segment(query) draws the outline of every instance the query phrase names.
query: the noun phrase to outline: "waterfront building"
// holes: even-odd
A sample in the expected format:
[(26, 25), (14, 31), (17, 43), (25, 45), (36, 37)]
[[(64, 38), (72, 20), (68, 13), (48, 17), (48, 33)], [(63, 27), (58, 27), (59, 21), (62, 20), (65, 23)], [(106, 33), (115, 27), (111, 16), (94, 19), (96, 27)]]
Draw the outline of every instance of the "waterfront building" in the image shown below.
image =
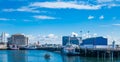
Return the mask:
[(0, 49), (7, 49), (7, 46), (5, 42), (0, 42)]
[(0, 37), (0, 49), (6, 49), (7, 48), (6, 44), (6, 40), (5, 33), (3, 31)]
[(74, 35), (73, 37), (69, 36), (63, 36), (62, 39), (62, 45), (64, 46), (70, 41), (71, 44), (79, 45), (81, 37), (77, 37)]
[(8, 45), (14, 45), (21, 46), (28, 45), (28, 37), (25, 36), (21, 34), (16, 34), (12, 35), (12, 36), (8, 38)]
[(3, 31), (0, 37), (1, 41), (0, 42), (5, 42), (5, 33)]
[(90, 38), (84, 39), (82, 43), (80, 44), (83, 45), (107, 45), (108, 41), (107, 38), (99, 37), (94, 37)]

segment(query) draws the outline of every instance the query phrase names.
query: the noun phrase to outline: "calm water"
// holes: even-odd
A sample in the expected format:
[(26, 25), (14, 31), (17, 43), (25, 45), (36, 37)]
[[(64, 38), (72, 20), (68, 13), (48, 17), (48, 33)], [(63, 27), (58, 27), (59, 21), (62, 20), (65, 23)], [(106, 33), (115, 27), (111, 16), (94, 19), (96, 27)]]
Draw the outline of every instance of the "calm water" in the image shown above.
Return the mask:
[[(114, 58), (113, 60), (110, 58), (97, 58), (87, 57), (73, 56), (70, 57), (62, 55), (58, 53), (56, 53), (40, 50), (0, 50), (0, 62), (120, 62), (120, 58)], [(44, 58), (44, 56), (47, 52), (48, 53), (51, 55), (51, 58), (49, 59)]]

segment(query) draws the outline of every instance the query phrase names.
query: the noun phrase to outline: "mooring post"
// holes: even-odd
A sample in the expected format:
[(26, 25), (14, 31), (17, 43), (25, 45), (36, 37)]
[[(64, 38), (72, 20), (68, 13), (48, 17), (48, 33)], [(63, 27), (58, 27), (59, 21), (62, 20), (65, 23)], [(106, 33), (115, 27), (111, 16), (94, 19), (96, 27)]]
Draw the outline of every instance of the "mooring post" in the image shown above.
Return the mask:
[(97, 58), (99, 58), (99, 51), (97, 51)]
[(106, 57), (106, 52), (104, 52), (104, 60)]
[(111, 58), (113, 62), (113, 57), (114, 53), (115, 52), (111, 51)]
[(87, 51), (85, 47), (85, 49), (85, 55), (86, 57), (86, 53)]

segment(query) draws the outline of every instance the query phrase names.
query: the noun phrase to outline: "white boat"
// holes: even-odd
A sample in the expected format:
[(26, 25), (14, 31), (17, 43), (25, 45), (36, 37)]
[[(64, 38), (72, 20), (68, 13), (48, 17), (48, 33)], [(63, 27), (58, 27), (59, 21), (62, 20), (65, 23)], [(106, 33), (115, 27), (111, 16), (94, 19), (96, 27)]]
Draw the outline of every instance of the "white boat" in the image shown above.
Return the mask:
[(76, 47), (72, 46), (74, 45), (70, 43), (70, 38), (68, 44), (63, 47), (62, 52), (63, 54), (68, 55), (78, 55), (80, 53), (75, 51)]
[(35, 46), (25, 46), (19, 49), (30, 50), (34, 50), (38, 48)]
[(62, 50), (65, 55), (78, 55), (80, 53), (75, 51), (76, 48), (71, 44), (69, 45), (67, 45), (63, 47), (63, 50)]
[(8, 49), (11, 50), (19, 50), (18, 46), (16, 45), (9, 45)]

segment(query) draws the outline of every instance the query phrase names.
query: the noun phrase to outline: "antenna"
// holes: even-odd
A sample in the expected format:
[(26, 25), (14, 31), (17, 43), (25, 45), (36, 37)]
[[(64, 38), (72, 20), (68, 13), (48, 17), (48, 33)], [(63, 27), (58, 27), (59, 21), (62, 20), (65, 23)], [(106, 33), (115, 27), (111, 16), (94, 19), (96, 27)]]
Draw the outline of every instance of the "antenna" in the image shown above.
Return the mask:
[(82, 44), (82, 31), (80, 31), (80, 37), (79, 46), (81, 42)]
[(87, 33), (88, 35), (88, 39), (89, 37), (89, 32), (91, 31), (88, 31)]
[(80, 34), (82, 38), (82, 31), (80, 31)]

